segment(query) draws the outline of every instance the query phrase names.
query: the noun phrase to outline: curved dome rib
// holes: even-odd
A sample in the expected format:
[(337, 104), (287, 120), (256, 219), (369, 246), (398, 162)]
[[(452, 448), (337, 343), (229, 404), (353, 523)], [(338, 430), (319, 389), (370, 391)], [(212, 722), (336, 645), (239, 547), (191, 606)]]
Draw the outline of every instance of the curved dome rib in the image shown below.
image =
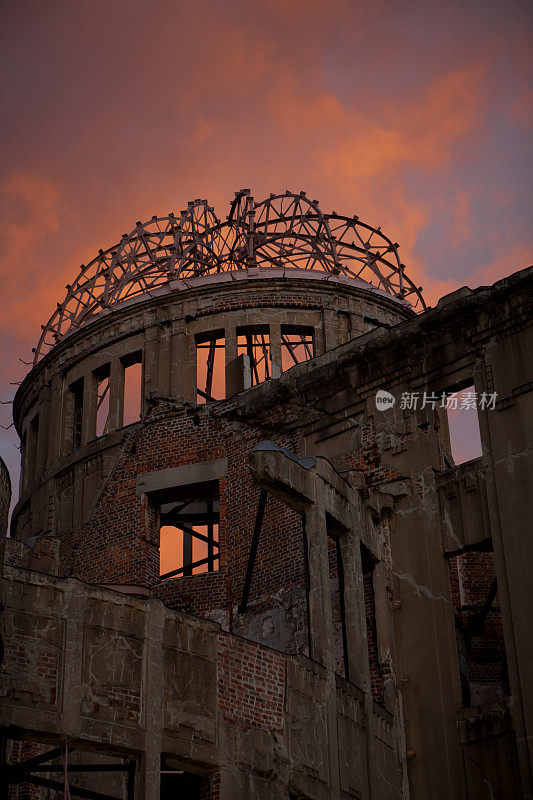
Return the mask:
[(326, 214), (321, 211), (317, 201), (308, 199), (305, 192), (272, 195), (256, 204), (248, 189), (237, 192), (226, 221), (220, 221), (206, 200), (192, 200), (178, 218), (172, 213), (165, 217), (154, 217), (146, 223), (138, 222), (131, 233), (123, 235), (120, 243), (100, 252), (88, 265), (83, 265), (74, 283), (67, 287), (67, 294), (46, 324), (34, 352), (34, 365), (52, 347), (66, 335), (87, 323), (103, 310), (110, 310), (119, 303), (173, 283), (214, 273), (241, 270), (251, 267), (266, 269), (274, 267), (322, 271), (358, 279), (401, 300), (412, 297), (414, 310), (426, 309), (420, 289), (408, 277), (398, 255), (398, 246), (376, 228), (360, 221), (357, 216), (349, 217), (334, 213)]

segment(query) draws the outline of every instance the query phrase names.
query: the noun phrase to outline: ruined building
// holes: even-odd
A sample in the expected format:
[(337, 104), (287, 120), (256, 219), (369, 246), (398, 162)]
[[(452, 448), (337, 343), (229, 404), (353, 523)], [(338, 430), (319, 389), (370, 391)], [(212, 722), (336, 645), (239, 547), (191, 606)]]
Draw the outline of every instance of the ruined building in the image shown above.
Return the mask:
[[(324, 213), (302, 193), (271, 197), (259, 203), (242, 190), (222, 223), (205, 201), (193, 201), (184, 212), (141, 224), (83, 268), (41, 333), (33, 366), (14, 399), (14, 420), (22, 442), (21, 488), (5, 547), (2, 638), (4, 646), (0, 695), (4, 797), (14, 798), (81, 798), (223, 800), (469, 800), (531, 797), (533, 623), (529, 614), (531, 591), (532, 399), (531, 270), (522, 270), (490, 287), (458, 289), (429, 310), (399, 260), (397, 244), (356, 218)], [(452, 456), (450, 398), (460, 391), (477, 405), (481, 453), (457, 465)], [(10, 494), (9, 477), (0, 469), (0, 515), (5, 521)]]

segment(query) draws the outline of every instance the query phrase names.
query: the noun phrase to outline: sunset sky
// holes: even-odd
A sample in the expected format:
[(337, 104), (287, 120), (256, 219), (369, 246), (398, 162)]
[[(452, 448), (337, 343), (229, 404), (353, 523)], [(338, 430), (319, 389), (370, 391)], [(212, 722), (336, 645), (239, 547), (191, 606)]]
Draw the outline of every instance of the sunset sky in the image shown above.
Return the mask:
[[(258, 200), (273, 192), (302, 189), (319, 200), (323, 210), (358, 215), (400, 243), (400, 253), (410, 275), (424, 288), (427, 303), (460, 286), (487, 284), (531, 263), (531, 146), (532, 108), (531, 69), (532, 3), (524, 1), (340, 0), (196, 0), (190, 3), (177, 0), (19, 1), (4, 5), (0, 27), (1, 46), (0, 87), (2, 98), (0, 204), (2, 293), (0, 399), (9, 401), (28, 368), (18, 359), (28, 361), (41, 329), (80, 267), (132, 229), (136, 221), (180, 210), (192, 198), (207, 198), (224, 217), (236, 190), (248, 186)], [(18, 494), (16, 436), (13, 430), (0, 430), (0, 451), (10, 470)], [(0, 422), (11, 423), (11, 405), (3, 405)]]

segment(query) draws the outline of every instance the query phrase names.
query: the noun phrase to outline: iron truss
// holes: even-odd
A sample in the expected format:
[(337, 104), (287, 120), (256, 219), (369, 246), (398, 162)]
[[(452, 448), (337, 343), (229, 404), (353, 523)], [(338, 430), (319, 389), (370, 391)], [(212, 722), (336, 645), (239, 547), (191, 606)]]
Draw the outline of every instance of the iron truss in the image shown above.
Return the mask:
[(335, 213), (323, 214), (315, 200), (309, 200), (304, 192), (271, 195), (263, 201), (255, 202), (248, 189), (237, 192), (226, 221), (219, 220), (206, 200), (193, 200), (179, 216), (154, 217), (146, 223), (140, 223), (116, 245), (100, 252), (88, 265), (82, 265), (80, 273), (72, 285), (67, 285), (67, 294), (43, 329), (35, 353), (34, 363), (67, 334), (86, 324), (102, 311), (111, 310), (120, 303), (165, 287), (171, 292), (181, 282), (187, 286), (187, 280), (209, 274), (256, 268), (291, 268), (322, 271), (326, 273), (357, 278), (402, 300), (409, 298), (414, 310), (422, 310), (426, 307), (420, 290), (407, 276), (398, 255), (398, 247), (378, 229), (361, 222), (357, 216), (349, 217)]

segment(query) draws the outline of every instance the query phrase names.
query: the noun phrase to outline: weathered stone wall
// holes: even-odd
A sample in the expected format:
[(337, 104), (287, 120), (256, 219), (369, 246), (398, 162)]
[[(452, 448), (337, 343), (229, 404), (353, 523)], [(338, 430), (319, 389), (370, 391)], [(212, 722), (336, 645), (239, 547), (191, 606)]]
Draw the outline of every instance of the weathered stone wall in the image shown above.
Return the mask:
[[(503, 798), (531, 795), (533, 639), (527, 613), (533, 569), (530, 541), (533, 424), (531, 359), (531, 271), (523, 271), (488, 288), (455, 292), (419, 318), (364, 332), (360, 298), (349, 293), (342, 324), (335, 308), (338, 290), (304, 286), (294, 299), (299, 311), (320, 316), (322, 354), (279, 377), (219, 403), (197, 405), (175, 382), (185, 329), (161, 326), (153, 304), (98, 321), (59, 345), (20, 388), (15, 412), (29, 431), (37, 397), (60, 367), (72, 377), (97, 366), (105, 348), (145, 348), (143, 421), (83, 445), (73, 454), (57, 454), (37, 476), (16, 510), (14, 530), (21, 540), (36, 532), (58, 535), (37, 539), (38, 545), (10, 545), (10, 562), (35, 569), (60, 541), (56, 564), (62, 580), (26, 572), (10, 572), (16, 623), (10, 673), (32, 669), (32, 677), (8, 683), (7, 719), (37, 733), (107, 743), (139, 761), (142, 797), (159, 768), (159, 756), (211, 779), (211, 796), (236, 797), (384, 798), (477, 800), (482, 790)], [(212, 473), (214, 464), (226, 464), (220, 476), (220, 572), (158, 582), (158, 511), (168, 470)], [(375, 390), (442, 394), (473, 383), (477, 392), (498, 392), (497, 408), (478, 412), (483, 453), (480, 459), (453, 468), (446, 419), (437, 407), (376, 409)], [(229, 327), (255, 319), (272, 286), (251, 284), (253, 302), (243, 318), (244, 286), (231, 289), (223, 306), (217, 290), (178, 309), (192, 314), (188, 336), (233, 314)], [(260, 491), (269, 493), (245, 613), (239, 613)], [(151, 598), (125, 598), (66, 578), (72, 576), (151, 593)], [(53, 661), (65, 641), (65, 668)], [(151, 667), (155, 663), (164, 675), (164, 693)], [(195, 620), (170, 605), (211, 619)], [(64, 693), (73, 698), (71, 713), (64, 706)], [(254, 450), (264, 438), (271, 442), (267, 449)], [(195, 386), (189, 363), (186, 384)], [(497, 687), (496, 698), (486, 692), (490, 683)]]
[[(326, 798), (340, 781), (346, 792), (368, 798), (363, 692), (339, 678), (336, 685), (330, 671), (301, 656), (295, 658), (221, 631), (216, 624), (173, 611), (155, 599), (127, 596), (69, 579), (59, 579), (34, 572), (7, 567), (8, 585), (6, 612), (9, 646), (2, 676), (0, 702), (3, 723), (13, 735), (22, 730), (33, 741), (68, 742), (73, 747), (136, 762), (136, 797), (159, 798), (159, 769), (161, 752), (168, 763), (206, 777), (211, 785), (202, 796), (226, 800), (270, 797), (289, 798), (289, 791), (305, 791), (309, 798)], [(376, 738), (384, 785), (396, 786), (395, 736), (390, 715), (376, 707)], [(332, 751), (335, 755), (338, 773), (331, 769)], [(381, 796), (394, 798), (399, 794), (389, 791)], [(338, 721), (331, 726), (332, 712)]]

